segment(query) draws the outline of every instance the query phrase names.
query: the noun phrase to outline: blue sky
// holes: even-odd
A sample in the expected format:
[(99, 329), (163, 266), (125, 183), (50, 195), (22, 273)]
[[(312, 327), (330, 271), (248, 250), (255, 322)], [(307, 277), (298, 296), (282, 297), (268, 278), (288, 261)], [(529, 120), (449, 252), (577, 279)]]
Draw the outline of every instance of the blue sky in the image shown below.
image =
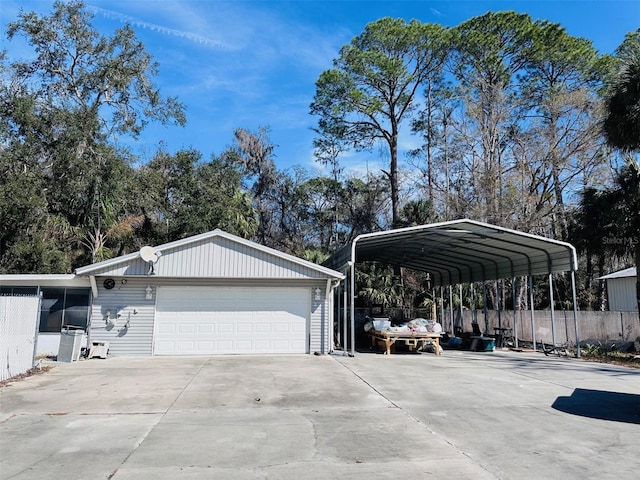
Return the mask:
[[(128, 144), (136, 154), (148, 161), (162, 141), (170, 152), (192, 147), (200, 151), (205, 159), (222, 152), (233, 141), (233, 130), (240, 127), (256, 131), (261, 125), (270, 127), (278, 169), (298, 164), (308, 169), (320, 168), (313, 162), (311, 129), (317, 120), (307, 113), (315, 91), (315, 82), (323, 70), (329, 69), (340, 48), (363, 30), (366, 24), (386, 16), (431, 22), (452, 26), (488, 11), (513, 10), (561, 24), (572, 35), (588, 38), (601, 53), (612, 53), (627, 33), (640, 27), (640, 0), (591, 0), (483, 1), (248, 1), (95, 0), (85, 2), (95, 15), (94, 25), (107, 36), (126, 22), (132, 25), (140, 39), (159, 64), (160, 72), (156, 82), (164, 96), (177, 96), (187, 107), (188, 124), (185, 128), (154, 125), (147, 128), (137, 142)], [(1, 8), (2, 40), (11, 57), (27, 55), (25, 45), (18, 42), (7, 43), (4, 34), (7, 22), (14, 20), (20, 8), (48, 14), (54, 2), (47, 0), (3, 0)]]

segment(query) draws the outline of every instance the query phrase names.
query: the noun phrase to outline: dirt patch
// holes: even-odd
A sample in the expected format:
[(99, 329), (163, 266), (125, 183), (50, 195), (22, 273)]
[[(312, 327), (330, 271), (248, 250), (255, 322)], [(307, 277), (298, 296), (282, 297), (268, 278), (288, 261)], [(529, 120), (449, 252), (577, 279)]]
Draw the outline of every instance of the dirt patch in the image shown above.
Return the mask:
[(44, 373), (55, 367), (51, 365), (45, 365), (41, 366), (34, 367), (22, 374), (17, 375), (5, 380), (0, 381), (0, 388), (4, 387), (9, 386), (13, 383), (24, 380), (26, 378)]
[(604, 355), (597, 355), (583, 354), (581, 358), (587, 361), (618, 365), (623, 366), (640, 369), (640, 355), (630, 353), (610, 352)]

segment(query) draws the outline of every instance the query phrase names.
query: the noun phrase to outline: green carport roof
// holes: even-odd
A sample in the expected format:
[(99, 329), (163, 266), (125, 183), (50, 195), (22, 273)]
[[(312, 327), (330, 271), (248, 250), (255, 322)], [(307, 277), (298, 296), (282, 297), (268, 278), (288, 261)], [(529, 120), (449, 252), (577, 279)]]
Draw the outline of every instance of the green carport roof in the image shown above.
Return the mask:
[(361, 262), (370, 261), (399, 266), (430, 273), (436, 287), (462, 283), (477, 282), (531, 275), (547, 274), (564, 271), (574, 271), (578, 268), (575, 248), (568, 243), (472, 220), (463, 219), (360, 235), (353, 241), (338, 251), (323, 264), (335, 270), (344, 271), (349, 262)]

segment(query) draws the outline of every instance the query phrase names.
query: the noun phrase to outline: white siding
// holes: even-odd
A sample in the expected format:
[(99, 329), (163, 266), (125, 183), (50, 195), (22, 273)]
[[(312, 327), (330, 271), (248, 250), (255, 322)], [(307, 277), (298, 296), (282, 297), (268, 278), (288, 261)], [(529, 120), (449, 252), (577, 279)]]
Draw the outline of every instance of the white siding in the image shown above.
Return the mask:
[(33, 367), (37, 326), (39, 317), (40, 303), (39, 297), (33, 296), (0, 296), (0, 381), (26, 372)]
[[(215, 237), (196, 242), (163, 252), (154, 268), (154, 277), (230, 278), (281, 278), (296, 279), (327, 278), (321, 272), (270, 253), (259, 250), (248, 245), (237, 243), (223, 237)], [(129, 262), (115, 265), (98, 270), (93, 274), (104, 276), (108, 275), (117, 276), (147, 275), (150, 267), (138, 257)]]
[[(116, 287), (107, 291), (103, 286), (103, 278), (99, 278), (97, 283), (99, 295), (94, 301), (91, 314), (90, 341), (108, 341), (110, 345), (110, 353), (116, 355), (152, 355), (152, 341), (156, 291), (154, 284), (143, 279), (127, 279), (127, 283), (123, 285), (120, 278), (116, 278)], [(122, 310), (122, 315), (113, 328), (108, 327), (105, 314), (109, 309), (114, 315), (117, 310)], [(145, 288), (150, 284), (153, 288), (153, 300), (145, 300)], [(131, 321), (128, 329), (123, 327), (127, 320)]]
[[(326, 289), (326, 282), (322, 283), (318, 283), (313, 285), (311, 292), (310, 342), (310, 353), (318, 352), (327, 353), (330, 351), (330, 333), (332, 326), (332, 316), (330, 311), (330, 304), (329, 299), (325, 297)], [(320, 288), (320, 300), (315, 300), (315, 289)]]

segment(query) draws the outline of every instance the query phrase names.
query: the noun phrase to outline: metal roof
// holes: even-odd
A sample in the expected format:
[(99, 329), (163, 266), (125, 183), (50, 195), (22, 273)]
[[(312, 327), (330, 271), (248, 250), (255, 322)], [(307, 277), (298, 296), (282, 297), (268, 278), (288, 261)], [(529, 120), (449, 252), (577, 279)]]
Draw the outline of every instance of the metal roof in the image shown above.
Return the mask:
[(626, 269), (615, 272), (598, 278), (599, 279), (607, 279), (624, 278), (635, 277), (637, 276), (636, 267), (631, 267)]
[(577, 270), (577, 258), (575, 249), (571, 244), (468, 219), (463, 219), (360, 235), (352, 242), (336, 252), (324, 265), (332, 269), (344, 271), (349, 262), (373, 261), (388, 265), (396, 265), (430, 273), (436, 286), (485, 281), (522, 276)]

